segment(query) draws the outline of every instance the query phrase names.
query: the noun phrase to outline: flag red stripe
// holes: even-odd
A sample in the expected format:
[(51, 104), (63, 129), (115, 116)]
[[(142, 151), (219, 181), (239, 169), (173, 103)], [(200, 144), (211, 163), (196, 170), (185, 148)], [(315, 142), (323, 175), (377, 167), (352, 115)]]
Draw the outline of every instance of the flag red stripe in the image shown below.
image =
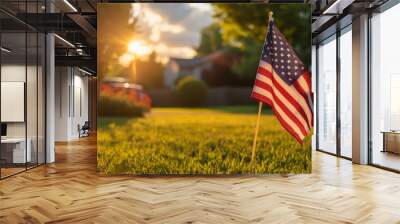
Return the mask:
[[(300, 104), (307, 116), (308, 121), (312, 120), (312, 109), (310, 109), (308, 97), (306, 96), (302, 96), (300, 92), (293, 86), (284, 86), (286, 91), (287, 92), (291, 95), (293, 95), (297, 102)], [(259, 68), (260, 67), (272, 73), (273, 70), (272, 65), (266, 62), (260, 62)], [(283, 81), (275, 72), (271, 75), (278, 83), (282, 83), (281, 86), (283, 85), (287, 85), (285, 81)], [(302, 80), (302, 76), (298, 78), (298, 80)], [(279, 79), (279, 81), (277, 80), (275, 79)], [(300, 97), (301, 99), (298, 98)]]
[[(306, 101), (308, 109), (307, 107), (307, 109), (311, 112), (313, 111), (312, 104), (312, 95), (310, 95), (304, 92), (303, 88), (296, 82), (293, 85), (303, 98)], [(313, 117), (312, 112), (311, 114), (310, 112), (310, 117), (307, 117), (309, 122), (308, 121), (310, 128), (313, 126), (312, 121), (313, 121)]]
[[(257, 79), (256, 78), (255, 85), (271, 93), (272, 95), (272, 103), (276, 103), (282, 110), (292, 121), (300, 130), (304, 136), (306, 136), (308, 132), (307, 124), (306, 120), (304, 120), (304, 117), (300, 117), (303, 118), (304, 126), (299, 119), (276, 95), (275, 91), (276, 89), (274, 89), (269, 85)], [(278, 88), (278, 91), (282, 91), (283, 90), (279, 90)]]
[(272, 78), (272, 73), (264, 68), (259, 67), (259, 74), (264, 75), (268, 77), (272, 80), (273, 84), (278, 91), (287, 99), (287, 101), (291, 103), (294, 108), (299, 112), (301, 116), (304, 120), (305, 122), (308, 126), (308, 128), (311, 128), (309, 123), (306, 121), (308, 120), (307, 117), (306, 112), (305, 112), (303, 107), (298, 103), (296, 99), (285, 90), (285, 88), (280, 85), (276, 80)]
[[(304, 78), (302, 79), (301, 80), (303, 84), (303, 85), (300, 85), (300, 81), (299, 82), (299, 83), (296, 82), (295, 86), (297, 89), (301, 88), (301, 89), (304, 93), (307, 98), (307, 100), (310, 111), (312, 111), (314, 110), (313, 105), (313, 95), (311, 87), (311, 74), (307, 71), (306, 70), (302, 76)], [(313, 113), (311, 113), (311, 117), (309, 120), (310, 126), (313, 127), (314, 120), (313, 119)], [(304, 86), (305, 83), (306, 86)], [(299, 85), (297, 85), (298, 83)]]
[(304, 71), (303, 76), (304, 80), (305, 79), (308, 86), (307, 86), (311, 91), (311, 75), (309, 71)]
[(253, 91), (252, 93), (252, 97), (261, 101), (267, 104), (272, 107), (273, 105), (272, 101), (270, 101), (272, 100), (264, 96)]
[(303, 138), (298, 135), (296, 131), (294, 131), (290, 124), (289, 125), (286, 121), (274, 107), (271, 100), (268, 98), (262, 95), (255, 92), (253, 92), (252, 95), (255, 98), (271, 106), (271, 107), (279, 121), (286, 130), (301, 144), (303, 144)]
[(300, 81), (301, 77), (295, 82), (294, 81), (294, 86), (296, 89), (303, 97), (307, 103), (310, 111), (313, 111), (312, 101), (310, 103), (310, 100), (312, 100), (311, 91), (310, 85), (312, 85), (307, 81), (306, 76), (308, 75), (308, 71), (307, 73), (305, 73), (301, 76), (303, 77), (305, 82), (303, 82), (307, 85), (305, 90), (304, 87), (299, 83), (299, 79)]

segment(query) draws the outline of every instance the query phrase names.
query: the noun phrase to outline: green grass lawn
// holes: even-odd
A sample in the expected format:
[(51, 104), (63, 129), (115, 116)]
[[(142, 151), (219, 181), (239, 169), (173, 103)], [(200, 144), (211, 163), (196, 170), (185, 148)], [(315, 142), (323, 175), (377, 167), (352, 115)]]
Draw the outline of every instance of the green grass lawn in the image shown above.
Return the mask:
[(142, 118), (115, 118), (103, 117), (99, 118), (98, 144), (98, 171), (107, 174), (220, 174), (265, 173), (311, 173), (311, 158), (310, 139), (303, 145), (298, 144), (280, 125), (270, 110), (264, 110), (261, 120), (255, 164), (251, 164), (251, 150), (256, 119), (257, 105), (241, 107), (222, 107), (197, 109), (179, 108), (153, 108), (151, 113)]

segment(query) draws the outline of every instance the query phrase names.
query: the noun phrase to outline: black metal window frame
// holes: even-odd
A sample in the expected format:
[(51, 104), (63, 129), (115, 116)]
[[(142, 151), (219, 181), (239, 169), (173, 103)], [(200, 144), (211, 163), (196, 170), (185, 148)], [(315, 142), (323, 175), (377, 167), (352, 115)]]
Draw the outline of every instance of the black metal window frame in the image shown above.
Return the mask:
[[(40, 31), (18, 19), (14, 17), (17, 22), (23, 23), (24, 29), (21, 33), (25, 34), (25, 73), (24, 96), (24, 107), (25, 139), (25, 169), (11, 174), (3, 177), (2, 170), (3, 169), (0, 165), (0, 180), (7, 179), (5, 178), (11, 177), (34, 168), (36, 168), (47, 163), (47, 33)], [(29, 163), (33, 166), (28, 166), (27, 158), (28, 136), (27, 126), (28, 121), (27, 110), (27, 96), (28, 54), (28, 33), (32, 33), (36, 34), (36, 137), (36, 164)], [(43, 99), (42, 104), (44, 116), (40, 118), (44, 125), (43, 136), (43, 146), (42, 152), (44, 153), (43, 158), (43, 162), (39, 164), (39, 78), (39, 68), (38, 70), (39, 62), (39, 38), (40, 34), (44, 34), (43, 37), (42, 42), (44, 50), (41, 51), (42, 55), (41, 56), (44, 61), (43, 65), (42, 74), (42, 79), (44, 91), (42, 95)], [(25, 15), (27, 15), (27, 3), (36, 3), (37, 12), (39, 12), (39, 2), (44, 2), (37, 0), (26, 0), (21, 2), (25, 4)], [(2, 46), (2, 34), (7, 32), (3, 32), (1, 28), (1, 22), (0, 24), (0, 46)], [(1, 67), (3, 66), (2, 61), (2, 53), (0, 53), (0, 83), (1, 81)], [(0, 7), (2, 13), (6, 13), (10, 16), (13, 16), (8, 13)], [(1, 149), (2, 147), (0, 143), (0, 159), (1, 157)], [(1, 91), (0, 92), (0, 102), (1, 100)], [(1, 114), (0, 117), (0, 123), (2, 123), (1, 120)], [(47, 13), (47, 6), (45, 10)], [(0, 108), (1, 111), (1, 105)]]
[[(316, 59), (316, 91), (315, 96), (316, 94), (316, 109), (315, 107), (316, 120), (315, 124), (316, 128), (315, 134), (316, 147), (316, 151), (322, 152), (331, 155), (335, 156), (349, 160), (352, 160), (352, 158), (342, 155), (341, 150), (341, 129), (340, 106), (340, 102), (341, 104), (340, 97), (340, 80), (341, 76), (340, 57), (340, 37), (346, 33), (351, 31), (352, 22), (351, 23), (342, 28), (337, 27), (336, 32), (319, 41), (316, 45), (316, 51), (315, 49)], [(319, 99), (318, 95), (320, 90), (319, 85), (319, 48), (322, 43), (331, 41), (336, 41), (336, 62), (335, 60), (336, 66), (336, 152), (334, 153), (328, 151), (320, 148), (319, 139), (319, 127), (318, 123), (319, 115), (318, 111), (319, 103)]]

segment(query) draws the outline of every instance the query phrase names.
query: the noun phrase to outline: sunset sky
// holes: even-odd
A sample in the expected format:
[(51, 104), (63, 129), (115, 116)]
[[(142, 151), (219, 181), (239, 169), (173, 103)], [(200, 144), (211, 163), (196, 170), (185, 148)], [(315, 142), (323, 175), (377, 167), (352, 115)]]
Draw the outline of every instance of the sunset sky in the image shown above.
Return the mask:
[(186, 4), (166, 3), (162, 4), (146, 3), (134, 3), (132, 12), (133, 16), (139, 18), (137, 35), (134, 39), (140, 41), (150, 51), (155, 50), (160, 58), (165, 62), (170, 57), (191, 58), (196, 55), (194, 48), (198, 46), (200, 39), (200, 33), (202, 29), (212, 23), (212, 16), (213, 12), (210, 3), (190, 3)]

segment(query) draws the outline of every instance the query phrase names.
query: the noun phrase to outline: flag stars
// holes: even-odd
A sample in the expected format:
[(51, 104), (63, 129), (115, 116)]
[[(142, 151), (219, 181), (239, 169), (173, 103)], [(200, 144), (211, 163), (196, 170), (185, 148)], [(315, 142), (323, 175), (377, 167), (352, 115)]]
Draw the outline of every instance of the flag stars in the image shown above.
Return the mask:
[(291, 47), (289, 43), (287, 43), (285, 39), (274, 26), (271, 33), (268, 37), (267, 43), (264, 47), (264, 52), (262, 55), (261, 59), (266, 62), (271, 64), (271, 65), (279, 76), (287, 82), (291, 83), (297, 79), (301, 74), (304, 68), (302, 63), (299, 59), (296, 54)]

